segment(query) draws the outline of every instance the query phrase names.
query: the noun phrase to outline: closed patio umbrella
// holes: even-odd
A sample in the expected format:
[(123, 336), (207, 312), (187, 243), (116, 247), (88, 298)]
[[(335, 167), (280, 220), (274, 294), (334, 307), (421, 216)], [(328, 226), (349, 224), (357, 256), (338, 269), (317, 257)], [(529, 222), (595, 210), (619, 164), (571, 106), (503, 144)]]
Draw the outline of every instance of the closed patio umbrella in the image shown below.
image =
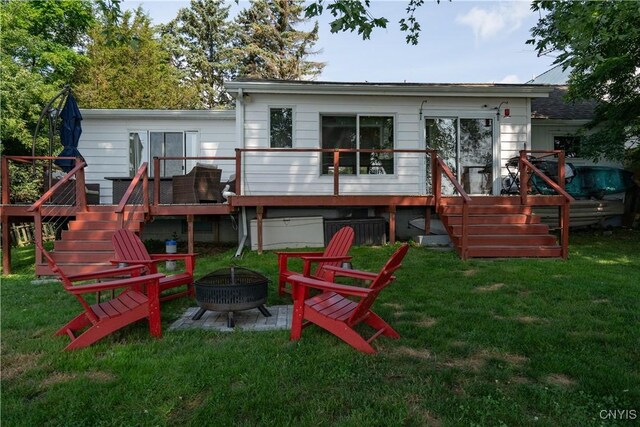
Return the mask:
[[(61, 143), (63, 147), (63, 151), (58, 155), (61, 157), (82, 157), (77, 148), (82, 131), (81, 126), (82, 117), (76, 101), (72, 93), (69, 92), (65, 105), (61, 112), (60, 116), (62, 120), (60, 132)], [(71, 170), (75, 165), (75, 161), (68, 159), (57, 159), (54, 163), (67, 172)]]

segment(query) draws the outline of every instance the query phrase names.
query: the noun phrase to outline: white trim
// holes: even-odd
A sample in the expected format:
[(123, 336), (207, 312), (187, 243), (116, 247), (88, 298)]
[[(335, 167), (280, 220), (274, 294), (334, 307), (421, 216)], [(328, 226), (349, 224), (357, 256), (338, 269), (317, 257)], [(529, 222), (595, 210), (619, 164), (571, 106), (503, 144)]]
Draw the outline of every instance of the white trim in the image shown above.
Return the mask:
[(94, 118), (123, 119), (185, 119), (222, 120), (231, 120), (236, 118), (236, 110), (162, 110), (124, 109), (80, 109), (81, 113), (85, 119)]
[(234, 97), (241, 88), (246, 93), (293, 94), (354, 95), (397, 96), (426, 97), (431, 96), (500, 97), (524, 98), (539, 97), (547, 97), (554, 87), (542, 85), (488, 84), (445, 84), (383, 83), (369, 83), (308, 82), (273, 81), (234, 81), (225, 83), (225, 87)]

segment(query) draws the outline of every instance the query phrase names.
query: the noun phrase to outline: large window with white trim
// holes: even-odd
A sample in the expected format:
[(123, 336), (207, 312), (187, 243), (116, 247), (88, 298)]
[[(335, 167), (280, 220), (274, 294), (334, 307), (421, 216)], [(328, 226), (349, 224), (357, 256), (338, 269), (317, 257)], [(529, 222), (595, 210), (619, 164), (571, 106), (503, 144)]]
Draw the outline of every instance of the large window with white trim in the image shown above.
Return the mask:
[[(321, 149), (347, 149), (380, 150), (393, 149), (395, 140), (394, 117), (387, 115), (361, 115), (321, 115)], [(359, 153), (340, 153), (339, 173), (350, 175), (385, 175), (394, 173), (394, 153), (361, 152)], [(322, 155), (322, 174), (334, 174), (333, 153), (325, 151)]]

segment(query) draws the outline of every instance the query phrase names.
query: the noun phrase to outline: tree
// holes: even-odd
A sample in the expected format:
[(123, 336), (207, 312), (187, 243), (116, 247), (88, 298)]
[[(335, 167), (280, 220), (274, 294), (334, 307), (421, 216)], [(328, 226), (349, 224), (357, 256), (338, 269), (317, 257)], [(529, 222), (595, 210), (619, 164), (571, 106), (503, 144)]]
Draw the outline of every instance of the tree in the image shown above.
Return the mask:
[(172, 65), (170, 55), (157, 38), (148, 16), (139, 8), (134, 12), (126, 11), (117, 24), (108, 24), (103, 19), (90, 32), (90, 40), (87, 51), (89, 62), (78, 74), (78, 83), (75, 90), (79, 103), (85, 108), (130, 108), (153, 109), (189, 109), (199, 106), (196, 91), (186, 85), (180, 72)]
[[(6, 154), (24, 155), (31, 153), (32, 138), (41, 110), (52, 96), (58, 92), (65, 83), (69, 83), (78, 67), (84, 63), (85, 59), (81, 53), (84, 43), (86, 31), (93, 22), (92, 4), (87, 0), (37, 1), (0, 1), (0, 47), (1, 70), (0, 75), (0, 108), (2, 112), (1, 127), (2, 151)], [(39, 139), (37, 154), (45, 154), (44, 147), (49, 147), (45, 137)]]
[(619, 161), (624, 154), (625, 142), (640, 140), (640, 38), (640, 8), (637, 2), (617, 1), (581, 1), (559, 2), (537, 0), (533, 2), (532, 9), (544, 14), (532, 30), (532, 39), (526, 42), (534, 45), (539, 54), (557, 54), (554, 64), (561, 64), (565, 68), (570, 67), (568, 100), (595, 100), (597, 104), (595, 118), (586, 126), (594, 132), (584, 136), (581, 146), (582, 154), (596, 160), (602, 157)]
[(304, 9), (302, 0), (257, 0), (252, 2), (250, 8), (243, 10), (236, 18), (238, 29), (236, 41), (236, 51), (239, 56), (239, 75), (258, 78), (295, 80), (313, 78), (320, 74), (325, 64), (306, 60), (309, 56), (313, 54), (312, 49), (318, 38), (318, 26), (317, 21), (311, 31), (299, 31), (295, 27), (306, 20), (302, 15)]
[[(370, 11), (370, 0), (331, 0), (326, 7), (327, 9), (335, 19), (330, 23), (332, 32), (335, 33), (343, 31), (356, 31), (362, 36), (363, 40), (368, 39), (375, 28), (386, 28), (389, 21), (384, 17), (374, 17)], [(421, 31), (421, 27), (416, 17), (417, 10), (424, 4), (424, 0), (408, 0), (406, 8), (406, 17), (401, 19), (399, 22), (400, 29), (408, 34), (405, 37), (408, 44), (418, 45), (419, 35)], [(319, 16), (325, 12), (325, 8), (324, 0), (315, 0), (306, 6), (305, 11), (307, 18)], [(441, 0), (435, 0), (438, 4)]]
[(230, 6), (224, 6), (223, 0), (191, 0), (190, 7), (180, 9), (176, 18), (161, 29), (163, 37), (170, 47), (174, 65), (184, 72), (185, 78), (185, 83), (197, 88), (201, 102), (205, 108), (216, 108), (230, 105), (232, 99), (226, 92), (223, 85), (225, 80), (234, 79), (235, 66), (231, 46), (231, 41), (233, 34), (233, 27), (228, 21)]

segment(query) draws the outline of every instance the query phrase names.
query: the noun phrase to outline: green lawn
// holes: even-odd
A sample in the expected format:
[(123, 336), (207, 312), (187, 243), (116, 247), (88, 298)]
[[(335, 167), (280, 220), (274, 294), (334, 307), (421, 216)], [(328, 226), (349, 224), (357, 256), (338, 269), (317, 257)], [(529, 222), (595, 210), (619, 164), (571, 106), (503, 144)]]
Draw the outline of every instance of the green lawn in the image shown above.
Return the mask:
[[(380, 352), (375, 355), (360, 354), (319, 328), (306, 328), (299, 343), (289, 343), (287, 331), (218, 333), (207, 331), (166, 331), (192, 301), (173, 301), (163, 306), (163, 339), (150, 338), (145, 322), (130, 326), (83, 351), (63, 352), (67, 337), (52, 337), (54, 331), (81, 310), (79, 304), (57, 284), (33, 285), (33, 248), (14, 250), (14, 275), (1, 280), (2, 371), (1, 420), (3, 426), (128, 425), (364, 426), (485, 425), (547, 426), (634, 425), (640, 418), (640, 231), (617, 231), (612, 235), (572, 233), (569, 260), (461, 260), (452, 252), (440, 252), (417, 247), (411, 248), (395, 283), (381, 294), (375, 309), (401, 333), (401, 340), (378, 339), (374, 345)], [(198, 275), (233, 263), (261, 271), (271, 278), (269, 305), (288, 302), (276, 296), (276, 255), (248, 253), (240, 260), (232, 260), (233, 249), (220, 254), (199, 258)], [(376, 272), (395, 248), (353, 248), (354, 267)], [(601, 419), (608, 410), (626, 410), (628, 420)]]

